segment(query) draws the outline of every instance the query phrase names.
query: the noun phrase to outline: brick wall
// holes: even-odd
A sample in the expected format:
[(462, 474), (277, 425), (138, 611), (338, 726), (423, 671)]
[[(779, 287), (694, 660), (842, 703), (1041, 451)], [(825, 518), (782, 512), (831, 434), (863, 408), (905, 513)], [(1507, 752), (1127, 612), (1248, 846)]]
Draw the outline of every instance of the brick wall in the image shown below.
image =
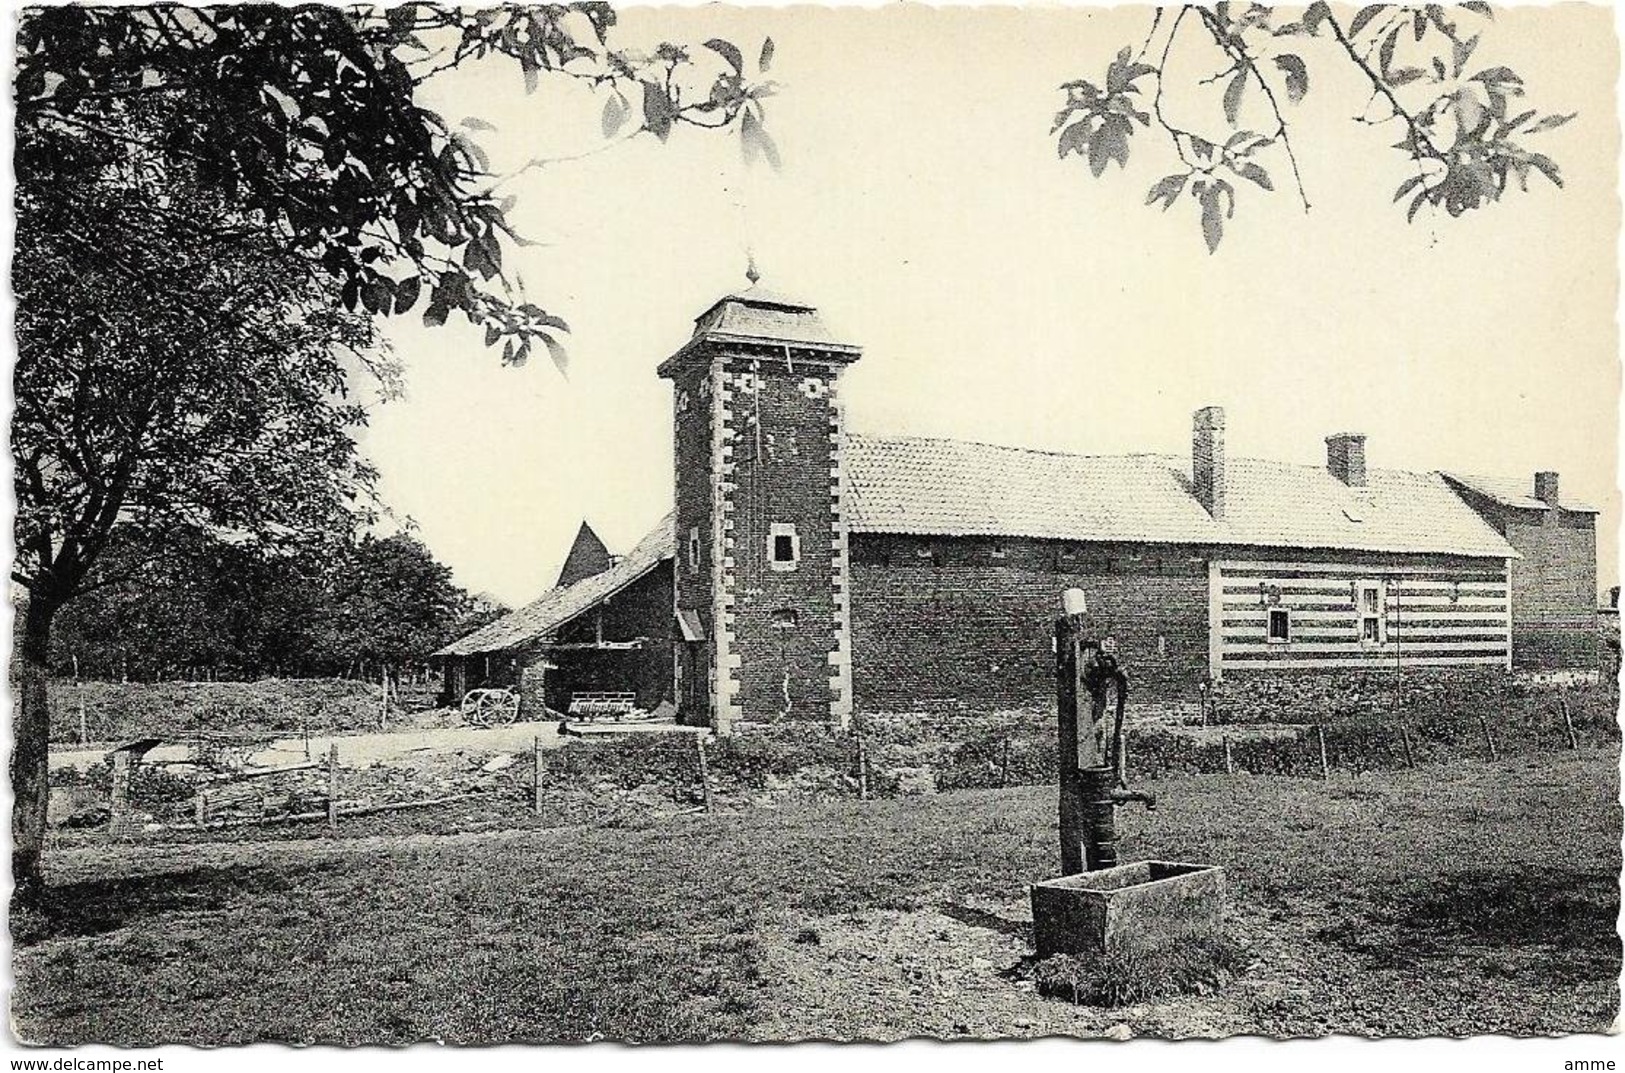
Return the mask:
[(1063, 589), (1081, 587), (1088, 597), (1091, 633), (1115, 637), (1136, 697), (1193, 697), (1207, 673), (1207, 569), (1205, 556), (1195, 549), (1146, 545), (1071, 544), (1026, 539), (930, 538), (858, 533), (851, 535), (851, 603), (855, 701), (860, 712), (893, 711), (943, 701), (1014, 707), (1054, 702), (1052, 634)]
[[(525, 654), (520, 679), (524, 701), (530, 705), (538, 695), (554, 710), (564, 710), (573, 691), (635, 691), (639, 706), (648, 709), (673, 696), (673, 655), (672, 570), (664, 562), (601, 605), (603, 641), (646, 639), (642, 648), (630, 650), (535, 650)], [(598, 613), (591, 610), (559, 629), (554, 640), (563, 644), (593, 642), (599, 638)], [(556, 666), (542, 672), (544, 661)]]
[(1554, 510), (1506, 510), (1503, 533), (1524, 558), (1512, 563), (1514, 668), (1542, 670), (1597, 667), (1596, 538), (1593, 515)]
[(716, 373), (709, 364), (701, 364), (677, 370), (673, 377), (675, 485), (675, 529), (676, 553), (673, 565), (674, 607), (692, 612), (706, 639), (700, 643), (681, 645), (676, 654), (676, 676), (683, 684), (678, 716), (685, 722), (702, 725), (710, 722), (710, 684), (711, 638), (714, 628), (713, 581), (716, 565), (713, 464)]
[[(730, 364), (730, 404), (726, 418), (733, 464), (732, 487), (723, 488), (731, 503), (725, 564), (732, 619), (735, 693), (739, 719), (761, 721), (787, 718), (829, 722), (837, 695), (832, 682), (831, 655), (839, 645), (833, 553), (836, 531), (831, 482), (833, 451), (829, 369), (797, 362), (794, 367), (764, 357), (735, 359)], [(775, 525), (793, 526), (798, 557), (793, 569), (775, 569), (771, 549)]]
[(1595, 515), (1560, 509), (1525, 509), (1509, 507), (1457, 486), (1458, 494), (1505, 537), (1523, 557), (1511, 563), (1514, 668), (1530, 670), (1595, 669), (1598, 665)]

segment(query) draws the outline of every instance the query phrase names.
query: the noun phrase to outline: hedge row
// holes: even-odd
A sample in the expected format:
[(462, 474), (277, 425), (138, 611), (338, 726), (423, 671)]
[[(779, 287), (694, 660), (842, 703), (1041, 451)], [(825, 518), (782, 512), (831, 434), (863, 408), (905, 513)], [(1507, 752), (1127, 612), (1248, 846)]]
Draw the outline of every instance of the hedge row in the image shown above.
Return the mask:
[(1520, 719), (1535, 711), (1555, 708), (1560, 698), (1568, 698), (1576, 720), (1614, 724), (1614, 691), (1593, 684), (1562, 689), (1522, 675), (1466, 669), (1440, 669), (1402, 675), (1387, 671), (1313, 675), (1260, 674), (1229, 678), (1213, 685), (1208, 696), (1209, 722), (1221, 724), (1279, 723), (1284, 724), (1363, 722), (1383, 719), (1412, 721), (1438, 717), (1456, 719), (1485, 715), (1493, 719)]
[[(1057, 768), (1053, 716), (1043, 712), (1007, 712), (985, 715), (914, 713), (863, 717), (849, 734), (813, 723), (742, 724), (733, 736), (707, 745), (707, 762), (714, 792), (721, 795), (856, 796), (860, 789), (860, 747), (870, 796), (1051, 783)], [(1555, 695), (1527, 691), (1508, 695), (1509, 707), (1471, 701), (1472, 693), (1451, 694), (1449, 702), (1402, 708), (1400, 719), (1386, 711), (1356, 710), (1322, 726), (1329, 767), (1341, 771), (1395, 770), (1407, 766), (1400, 726), (1408, 728), (1413, 762), (1424, 763), (1487, 756), (1480, 714), (1487, 720), (1501, 756), (1567, 748), (1567, 734)], [(1320, 774), (1320, 740), (1312, 726), (1184, 729), (1130, 724), (1128, 738), (1130, 780), (1226, 772), (1225, 737), (1233, 771), (1262, 775), (1311, 776)], [(622, 739), (578, 741), (543, 755), (544, 782), (563, 787), (629, 790), (642, 788), (680, 798), (698, 788), (696, 744), (688, 735), (637, 735)], [(1591, 686), (1564, 693), (1578, 734), (1587, 742), (1618, 742), (1611, 692)]]

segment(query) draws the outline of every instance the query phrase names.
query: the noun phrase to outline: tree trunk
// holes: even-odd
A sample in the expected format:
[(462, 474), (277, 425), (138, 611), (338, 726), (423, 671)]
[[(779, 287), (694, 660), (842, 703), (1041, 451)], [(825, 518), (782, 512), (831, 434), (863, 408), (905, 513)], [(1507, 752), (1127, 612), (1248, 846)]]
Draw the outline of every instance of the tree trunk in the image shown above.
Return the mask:
[(47, 685), (47, 664), (50, 630), (57, 606), (32, 597), (23, 611), (12, 674), (17, 698), (11, 771), (14, 798), (12, 864), (16, 902), (25, 903), (36, 898), (44, 890), (40, 858), (47, 820), (49, 715)]

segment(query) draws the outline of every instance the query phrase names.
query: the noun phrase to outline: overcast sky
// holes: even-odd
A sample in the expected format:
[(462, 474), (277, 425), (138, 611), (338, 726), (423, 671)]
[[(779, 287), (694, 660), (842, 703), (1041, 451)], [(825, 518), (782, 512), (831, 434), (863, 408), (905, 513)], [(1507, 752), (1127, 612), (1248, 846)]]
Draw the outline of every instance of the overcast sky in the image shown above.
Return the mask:
[[(1425, 213), (1409, 227), (1391, 193), (1414, 168), (1392, 148), (1395, 130), (1351, 123), (1367, 97), (1321, 41), (1296, 47), (1310, 63), (1311, 93), (1288, 113), (1312, 212), (1303, 214), (1280, 158), (1267, 158), (1277, 192), (1244, 189), (1219, 253), (1207, 254), (1191, 201), (1164, 212), (1143, 206), (1148, 186), (1174, 168), (1151, 132), (1137, 134), (1128, 168), (1095, 181), (1077, 156), (1059, 162), (1048, 129), (1066, 79), (1100, 76), (1115, 51), (1145, 38), (1151, 9), (622, 9), (621, 44), (730, 38), (753, 57), (764, 35), (777, 42), (768, 125), (785, 161), (782, 173), (743, 167), (737, 139), (682, 128), (664, 146), (645, 136), (596, 155), (527, 172), (510, 183), (517, 227), (545, 245), (507, 252), (533, 299), (571, 322), (569, 379), (544, 359), (505, 369), (470, 328), (391, 323), (387, 330), (407, 370), (409, 397), (378, 410), (365, 446), (384, 474), (384, 495), (467, 587), (519, 604), (549, 588), (579, 521), (589, 519), (613, 550), (624, 551), (669, 508), (672, 484), (670, 387), (653, 372), (716, 297), (742, 286), (750, 252), (771, 286), (817, 305), (866, 355), (847, 375), (850, 427), (863, 432), (938, 435), (1077, 452), (1188, 451), (1191, 411), (1211, 403), (1227, 408), (1231, 454), (1322, 464), (1327, 433), (1365, 431), (1370, 466), (1531, 476), (1537, 468), (1561, 471), (1564, 496), (1603, 505), (1601, 583), (1614, 581), (1617, 552), (1616, 107), (1617, 50), (1610, 11), (1581, 6), (1503, 10), (1488, 28), (1474, 66), (1508, 62), (1527, 80), (1530, 106), (1580, 117), (1539, 139), (1564, 170), (1565, 190), (1544, 183), (1460, 220)], [(450, 120), (476, 115), (498, 129), (479, 135), (500, 174), (535, 156), (573, 155), (599, 146), (602, 99), (581, 88), (548, 86), (527, 97), (516, 67), (492, 64), (439, 81), (431, 95)], [(1215, 90), (1168, 101), (1191, 125), (1226, 134)], [(1182, 61), (1200, 77), (1217, 68), (1194, 46)], [(1260, 99), (1247, 100), (1242, 125), (1265, 123)]]

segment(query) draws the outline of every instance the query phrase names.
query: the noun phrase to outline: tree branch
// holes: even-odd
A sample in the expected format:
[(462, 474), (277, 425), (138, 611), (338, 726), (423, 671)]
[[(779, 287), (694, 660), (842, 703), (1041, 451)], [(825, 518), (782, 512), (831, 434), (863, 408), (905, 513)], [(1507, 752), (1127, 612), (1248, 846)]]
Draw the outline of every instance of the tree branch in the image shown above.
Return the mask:
[(1250, 73), (1265, 94), (1278, 125), (1273, 136), (1279, 139), (1288, 157), (1297, 190), (1305, 212), (1310, 212), (1311, 205), (1307, 197), (1298, 163), (1283, 114), (1273, 89), (1263, 77), (1253, 56), (1249, 53), (1239, 35), (1232, 35), (1220, 24), (1217, 14), (1205, 8), (1196, 8), (1214, 40), (1222, 49), (1235, 58), (1238, 67)]

